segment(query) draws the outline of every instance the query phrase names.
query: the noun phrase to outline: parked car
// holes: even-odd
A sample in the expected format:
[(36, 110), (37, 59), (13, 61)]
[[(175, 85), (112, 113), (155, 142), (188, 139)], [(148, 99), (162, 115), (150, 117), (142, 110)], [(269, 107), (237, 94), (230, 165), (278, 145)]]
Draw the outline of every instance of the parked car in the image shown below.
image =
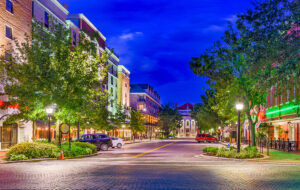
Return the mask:
[(112, 137), (112, 147), (115, 148), (115, 147), (120, 148), (125, 144), (123, 140), (123, 139), (115, 137)]
[(207, 134), (197, 134), (196, 138), (195, 139), (198, 143), (203, 142), (215, 142), (215, 143), (217, 142), (217, 138), (212, 136), (213, 135)]
[(98, 150), (100, 150), (107, 151), (109, 147), (112, 147), (112, 138), (107, 135), (103, 133), (96, 133), (92, 134), (85, 134), (81, 135), (80, 139), (78, 140), (81, 142), (87, 142), (96, 145)]

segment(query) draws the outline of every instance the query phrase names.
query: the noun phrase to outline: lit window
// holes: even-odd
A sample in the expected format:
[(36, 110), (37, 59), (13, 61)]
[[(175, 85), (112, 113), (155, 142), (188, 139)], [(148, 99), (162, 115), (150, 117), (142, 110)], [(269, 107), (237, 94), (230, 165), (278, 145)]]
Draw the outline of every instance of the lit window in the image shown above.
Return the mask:
[(12, 39), (12, 28), (8, 26), (6, 26), (6, 37), (10, 39)]
[(13, 13), (13, 4), (11, 0), (6, 0), (6, 10), (12, 13)]
[(44, 14), (44, 18), (45, 24), (44, 22), (45, 27), (47, 27), (48, 29), (49, 25), (49, 15), (46, 11)]

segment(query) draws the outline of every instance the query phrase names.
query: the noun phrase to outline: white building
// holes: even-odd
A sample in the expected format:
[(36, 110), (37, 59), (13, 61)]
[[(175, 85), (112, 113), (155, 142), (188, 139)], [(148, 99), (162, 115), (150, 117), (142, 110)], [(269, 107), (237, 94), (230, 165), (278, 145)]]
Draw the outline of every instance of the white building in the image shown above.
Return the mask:
[(196, 122), (191, 116), (191, 112), (193, 109), (193, 104), (189, 103), (187, 103), (183, 105), (178, 107), (177, 108), (179, 112), (182, 116), (183, 120), (182, 121), (182, 127), (178, 130), (177, 131), (177, 137), (188, 138), (192, 138), (196, 137), (198, 131), (197, 128)]

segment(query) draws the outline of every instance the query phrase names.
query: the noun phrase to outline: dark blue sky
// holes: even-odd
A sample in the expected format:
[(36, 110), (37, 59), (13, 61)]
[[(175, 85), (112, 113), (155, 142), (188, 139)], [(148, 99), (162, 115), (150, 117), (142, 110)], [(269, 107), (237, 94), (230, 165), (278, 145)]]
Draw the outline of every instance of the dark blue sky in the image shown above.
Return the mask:
[(192, 57), (197, 57), (207, 48), (211, 46), (213, 42), (219, 39), (225, 30), (228, 21), (234, 21), (236, 13), (243, 12), (252, 6), (249, 0), (61, 0), (69, 5), (69, 11), (72, 13), (82, 13), (106, 36), (107, 40), (108, 46), (114, 48), (116, 53), (120, 56), (120, 64), (125, 65), (131, 72), (131, 83), (148, 83), (156, 89), (160, 95), (162, 103), (166, 103), (171, 102), (181, 104), (188, 102), (195, 103), (200, 102), (200, 94), (202, 94), (205, 86), (204, 80), (194, 75), (189, 68), (188, 64)]

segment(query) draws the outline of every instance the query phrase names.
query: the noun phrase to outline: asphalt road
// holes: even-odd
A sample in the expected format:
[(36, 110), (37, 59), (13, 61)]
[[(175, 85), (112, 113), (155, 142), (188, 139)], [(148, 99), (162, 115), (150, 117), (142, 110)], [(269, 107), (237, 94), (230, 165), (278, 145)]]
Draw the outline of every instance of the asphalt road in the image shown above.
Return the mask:
[(20, 163), (0, 164), (0, 189), (105, 189), (147, 189), (168, 189), (172, 190), (177, 189), (208, 189), (212, 190), (217, 189), (262, 189), (266, 190), (271, 189), (300, 189), (300, 165), (292, 164), (260, 163), (262, 162), (246, 161), (212, 157), (202, 155), (202, 149), (210, 144), (198, 144), (192, 140), (184, 139), (176, 140), (127, 145), (121, 149), (113, 149), (96, 156), (80, 159), (33, 162)]

